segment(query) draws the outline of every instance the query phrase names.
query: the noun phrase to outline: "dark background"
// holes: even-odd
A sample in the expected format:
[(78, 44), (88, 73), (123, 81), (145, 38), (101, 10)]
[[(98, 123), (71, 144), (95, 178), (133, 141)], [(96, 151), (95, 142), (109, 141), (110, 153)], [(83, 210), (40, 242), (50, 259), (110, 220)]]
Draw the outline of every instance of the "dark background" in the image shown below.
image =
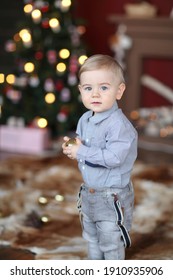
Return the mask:
[[(110, 49), (108, 41), (110, 36), (116, 32), (116, 25), (109, 23), (108, 18), (109, 14), (125, 14), (124, 5), (127, 3), (141, 2), (136, 0), (131, 1), (127, 0), (115, 1), (117, 0), (96, 0), (92, 1), (86, 0), (75, 0), (75, 16), (84, 19), (86, 23), (86, 32), (84, 36), (84, 39), (88, 47), (91, 54), (100, 53), (114, 55)], [(12, 64), (11, 57), (4, 51), (4, 43), (14, 35), (17, 26), (23, 18), (25, 21), (25, 16), (23, 10), (23, 1), (6, 0), (1, 2), (0, 15), (0, 71), (5, 72), (9, 71)], [(166, 82), (167, 86), (173, 88), (173, 81), (172, 77), (173, 67), (173, 61), (168, 59), (166, 60), (154, 58), (149, 58), (144, 64), (145, 70), (151, 75)], [(148, 2), (157, 6), (158, 12), (158, 16), (163, 17), (169, 17), (172, 9), (173, 9), (173, 0), (152, 0)], [(158, 105), (169, 105), (169, 102), (166, 102), (156, 94), (154, 99), (151, 102), (147, 100), (141, 105), (151, 106)]]

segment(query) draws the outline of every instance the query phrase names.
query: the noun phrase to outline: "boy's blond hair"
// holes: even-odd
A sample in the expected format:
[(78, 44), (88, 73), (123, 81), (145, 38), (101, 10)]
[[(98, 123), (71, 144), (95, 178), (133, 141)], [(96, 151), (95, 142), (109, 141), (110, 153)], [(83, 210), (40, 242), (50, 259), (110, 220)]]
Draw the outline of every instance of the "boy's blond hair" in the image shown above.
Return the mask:
[(112, 71), (113, 72), (114, 72), (116, 77), (119, 78), (121, 83), (125, 83), (124, 75), (123, 70), (121, 66), (113, 57), (106, 55), (100, 54), (96, 54), (98, 55), (94, 55), (86, 59), (84, 63), (81, 67), (79, 71), (79, 80), (80, 78), (80, 77), (83, 72), (95, 70), (104, 68)]

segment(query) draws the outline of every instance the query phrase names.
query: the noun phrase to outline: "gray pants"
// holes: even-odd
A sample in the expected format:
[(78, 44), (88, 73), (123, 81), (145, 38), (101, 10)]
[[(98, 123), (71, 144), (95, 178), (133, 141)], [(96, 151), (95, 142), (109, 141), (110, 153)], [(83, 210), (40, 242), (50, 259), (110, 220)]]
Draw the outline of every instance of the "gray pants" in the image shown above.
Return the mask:
[(130, 231), (132, 222), (133, 209), (134, 201), (134, 193), (131, 181), (125, 188), (109, 188), (95, 189), (87, 187), (83, 184), (81, 188), (80, 194), (81, 204), (81, 220), (83, 231), (83, 236), (88, 242), (88, 259), (107, 260), (123, 260), (125, 257), (125, 245), (122, 236), (122, 232), (118, 224), (118, 218), (115, 207), (115, 194), (118, 198), (119, 204), (121, 207), (121, 213), (123, 213), (123, 225), (127, 231)]

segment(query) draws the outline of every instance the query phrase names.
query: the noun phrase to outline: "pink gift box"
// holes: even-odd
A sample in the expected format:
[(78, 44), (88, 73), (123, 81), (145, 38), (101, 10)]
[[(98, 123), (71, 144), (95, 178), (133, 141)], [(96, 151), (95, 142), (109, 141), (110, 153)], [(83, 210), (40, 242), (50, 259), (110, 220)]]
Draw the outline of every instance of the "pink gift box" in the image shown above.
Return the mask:
[(4, 125), (0, 126), (0, 150), (12, 152), (28, 153), (33, 154), (39, 153), (46, 149), (50, 147), (50, 134), (48, 129), (35, 128), (17, 127), (12, 127)]

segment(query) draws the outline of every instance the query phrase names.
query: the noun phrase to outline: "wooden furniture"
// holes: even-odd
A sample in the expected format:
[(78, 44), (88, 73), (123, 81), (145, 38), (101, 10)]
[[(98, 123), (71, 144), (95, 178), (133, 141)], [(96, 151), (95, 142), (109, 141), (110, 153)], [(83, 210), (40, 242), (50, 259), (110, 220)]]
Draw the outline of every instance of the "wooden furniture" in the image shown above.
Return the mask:
[(129, 115), (131, 111), (140, 107), (140, 86), (140, 80), (142, 73), (142, 63), (144, 58), (169, 58), (173, 59), (173, 18), (164, 17), (146, 18), (131, 18), (126, 16), (116, 15), (110, 15), (107, 20), (116, 27), (120, 24), (124, 24), (126, 27), (126, 34), (131, 37), (132, 41), (132, 45), (131, 49), (127, 51), (127, 54), (125, 59), (127, 66), (127, 79), (128, 85), (125, 93), (123, 97), (123, 101), (121, 106), (126, 114)]

